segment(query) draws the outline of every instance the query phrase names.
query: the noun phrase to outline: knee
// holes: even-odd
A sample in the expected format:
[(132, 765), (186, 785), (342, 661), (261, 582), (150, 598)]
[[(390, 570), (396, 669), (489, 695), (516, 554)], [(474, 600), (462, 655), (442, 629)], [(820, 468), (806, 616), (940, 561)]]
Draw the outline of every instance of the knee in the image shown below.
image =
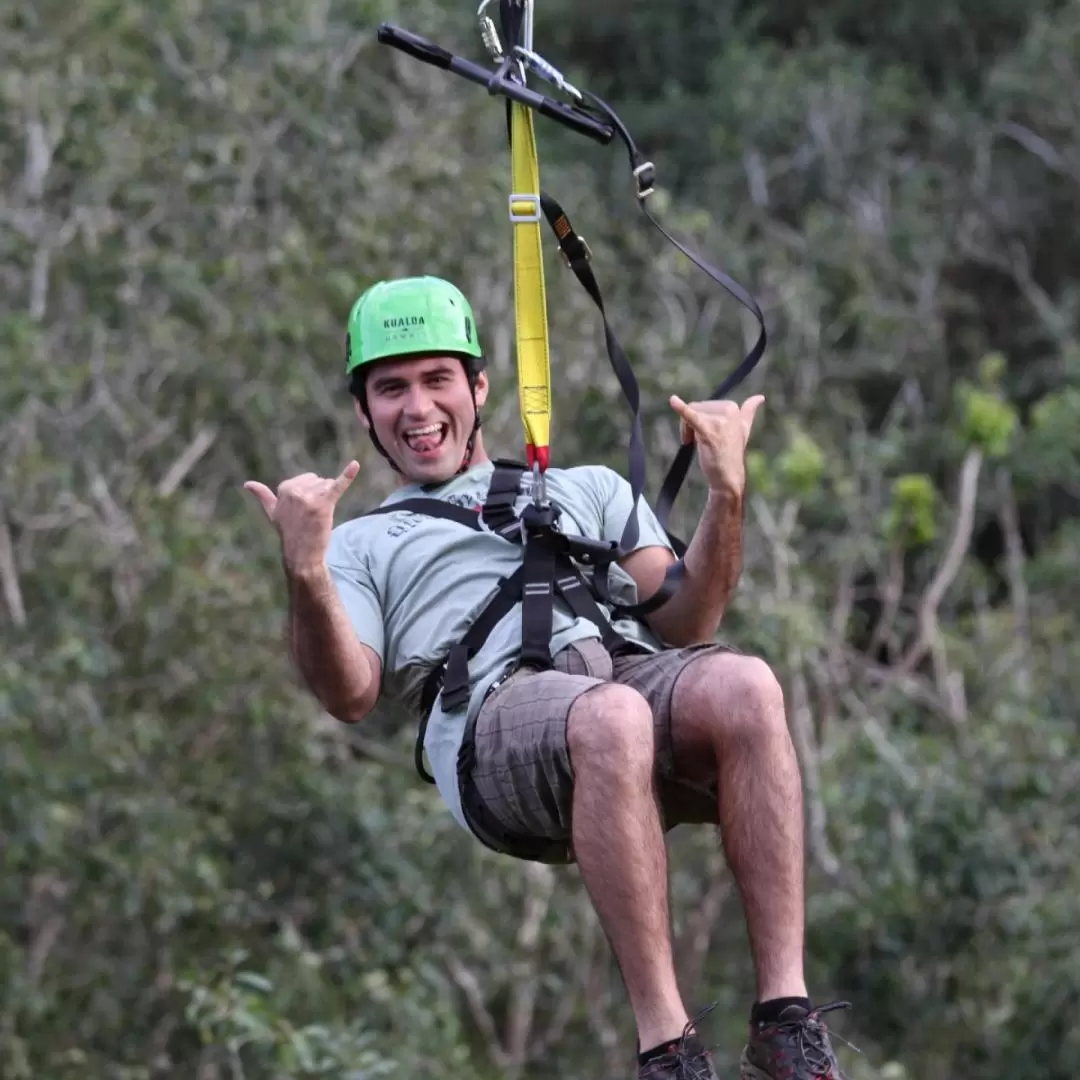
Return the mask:
[(733, 654), (717, 654), (701, 658), (699, 672), (685, 681), (682, 710), (687, 717), (706, 724), (716, 732), (728, 737), (758, 739), (780, 734), (788, 736), (783, 689), (771, 667), (764, 661), (756, 657)]
[(655, 752), (652, 711), (644, 697), (630, 687), (618, 684), (604, 684), (587, 692), (577, 699), (570, 711), (567, 729), (567, 738), (572, 764), (576, 771), (582, 767), (602, 769), (626, 775), (652, 769)]

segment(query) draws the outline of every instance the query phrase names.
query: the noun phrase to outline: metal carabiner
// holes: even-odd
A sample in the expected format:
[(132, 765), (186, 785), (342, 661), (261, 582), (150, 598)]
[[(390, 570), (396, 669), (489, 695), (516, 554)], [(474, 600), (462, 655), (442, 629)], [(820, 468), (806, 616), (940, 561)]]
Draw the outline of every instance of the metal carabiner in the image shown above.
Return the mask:
[(582, 93), (564, 77), (561, 71), (539, 54), (522, 46), (517, 46), (513, 51), (514, 55), (525, 61), (530, 69), (540, 77), (576, 100), (581, 101), (583, 97)]
[(497, 63), (503, 60), (504, 54), (498, 32), (494, 22), (484, 11), (492, 0), (481, 0), (477, 13), (482, 41), (490, 57)]
[(533, 482), (532, 486), (533, 502), (537, 508), (547, 507), (548, 503), (546, 492), (546, 479), (538, 461), (533, 463), (532, 472)]

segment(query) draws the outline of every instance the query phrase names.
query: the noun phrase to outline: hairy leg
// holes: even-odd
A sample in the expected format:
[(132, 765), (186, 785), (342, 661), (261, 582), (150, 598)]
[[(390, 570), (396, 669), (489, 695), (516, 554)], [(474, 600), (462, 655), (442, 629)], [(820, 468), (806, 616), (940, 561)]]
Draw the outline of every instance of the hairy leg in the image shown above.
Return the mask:
[(574, 852), (582, 877), (618, 962), (636, 1020), (640, 1046), (645, 1050), (682, 1034), (688, 1018), (677, 987), (671, 942), (666, 847), (653, 783), (654, 729), (651, 708), (642, 696), (628, 687), (609, 683), (586, 692), (575, 701), (568, 718), (567, 739), (574, 775), (572, 830)]
[(732, 653), (707, 654), (692, 661), (676, 683), (672, 703), (672, 740), (677, 774), (706, 782), (713, 769), (718, 789), (718, 818), (724, 850), (741, 895), (756, 972), (758, 1000), (806, 996), (804, 972), (804, 833), (801, 773), (787, 726), (782, 689), (767, 665), (759, 659)]

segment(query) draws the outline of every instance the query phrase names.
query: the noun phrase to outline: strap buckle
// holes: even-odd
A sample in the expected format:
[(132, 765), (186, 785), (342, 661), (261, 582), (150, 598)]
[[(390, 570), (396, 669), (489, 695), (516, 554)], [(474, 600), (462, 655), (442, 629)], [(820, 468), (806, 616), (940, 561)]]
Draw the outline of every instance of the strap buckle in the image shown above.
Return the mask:
[(561, 512), (559, 508), (550, 504), (542, 505), (531, 503), (524, 508), (519, 518), (522, 532), (523, 539), (527, 539), (531, 535), (556, 532)]
[(534, 223), (541, 221), (541, 201), (539, 195), (535, 194), (511, 193), (508, 198), (509, 216), (511, 223)]
[[(592, 261), (592, 252), (590, 247), (583, 237), (577, 236), (578, 250), (580, 254), (580, 258), (586, 262)], [(558, 247), (558, 251), (561, 258), (568, 268), (573, 269), (573, 263), (570, 256), (564, 246), (560, 243)]]
[(619, 545), (617, 541), (600, 541), (580, 536), (564, 535), (564, 541), (565, 549), (572, 558), (585, 565), (590, 566), (604, 567), (619, 559)]

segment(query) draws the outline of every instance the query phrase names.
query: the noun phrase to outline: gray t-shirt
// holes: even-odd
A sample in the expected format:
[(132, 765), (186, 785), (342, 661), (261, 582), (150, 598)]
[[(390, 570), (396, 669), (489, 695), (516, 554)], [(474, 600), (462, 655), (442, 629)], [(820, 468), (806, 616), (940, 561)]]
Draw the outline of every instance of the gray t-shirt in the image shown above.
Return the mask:
[[(399, 702), (418, 715), (421, 686), (432, 668), (444, 660), (497, 590), (500, 579), (519, 568), (523, 549), (489, 532), (478, 532), (453, 522), (406, 511), (355, 518), (334, 528), (327, 556), (328, 567), (359, 639), (378, 654), (383, 666), (381, 700)], [(425, 748), (436, 785), (457, 821), (467, 829), (460, 807), (456, 763), (466, 721), (479, 708), (489, 687), (518, 657), (521, 642), (520, 603), (499, 622), (478, 654), (470, 660), (471, 696), (467, 709), (446, 713), (437, 700), (426, 731)], [(617, 472), (598, 465), (566, 469), (550, 468), (545, 473), (548, 497), (561, 508), (560, 528), (568, 534), (618, 542), (632, 506), (630, 486)], [(470, 508), (483, 504), (494, 465), (485, 461), (434, 490), (411, 484), (397, 489), (381, 505), (416, 497), (438, 498)], [(579, 639), (601, 636), (594, 622), (575, 617), (557, 596), (553, 622), (552, 654)], [(637, 548), (671, 545), (650, 507), (642, 499), (637, 507), (640, 532)], [(619, 619), (613, 626), (621, 635), (655, 652), (662, 642), (636, 620)], [(639, 600), (634, 579), (614, 565), (609, 578), (613, 598), (630, 605)], [(531, 498), (532, 477), (525, 473), (516, 509), (520, 512)]]

